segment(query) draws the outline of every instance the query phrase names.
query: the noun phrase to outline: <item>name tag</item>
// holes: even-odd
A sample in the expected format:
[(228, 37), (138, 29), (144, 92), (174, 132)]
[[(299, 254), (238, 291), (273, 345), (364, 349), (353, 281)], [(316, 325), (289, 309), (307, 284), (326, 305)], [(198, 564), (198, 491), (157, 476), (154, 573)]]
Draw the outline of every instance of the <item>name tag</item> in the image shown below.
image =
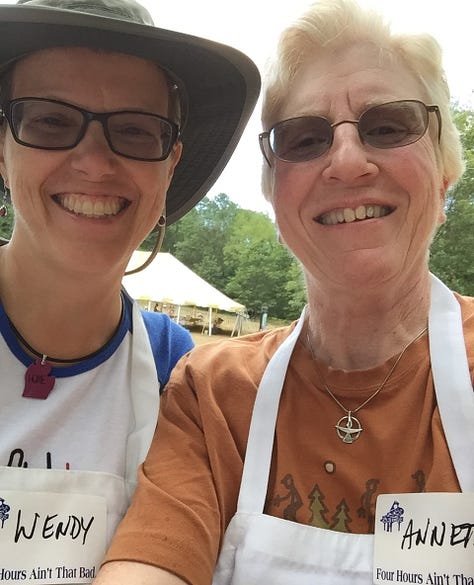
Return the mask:
[(474, 585), (474, 493), (418, 493), (412, 494), (381, 495), (377, 498), (375, 527), (373, 580), (376, 585), (395, 583), (408, 583), (432, 585)]
[(3, 491), (0, 487), (0, 583), (45, 585), (50, 584), (75, 584), (90, 583), (96, 575), (106, 550), (107, 507), (105, 498), (90, 495), (37, 492)]

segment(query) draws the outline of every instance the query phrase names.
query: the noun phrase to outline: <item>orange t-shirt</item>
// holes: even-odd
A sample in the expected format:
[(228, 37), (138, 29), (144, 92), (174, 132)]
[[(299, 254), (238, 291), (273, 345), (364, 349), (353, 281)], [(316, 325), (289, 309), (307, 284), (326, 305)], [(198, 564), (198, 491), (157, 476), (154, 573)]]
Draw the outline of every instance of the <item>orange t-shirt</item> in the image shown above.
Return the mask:
[[(285, 328), (208, 345), (195, 349), (178, 363), (162, 400), (156, 435), (146, 462), (140, 470), (137, 492), (126, 518), (119, 528), (106, 560), (134, 560), (162, 567), (194, 585), (210, 584), (225, 530), (235, 512), (252, 409), (260, 380), (271, 356), (293, 328)], [(375, 501), (379, 493), (435, 491), (461, 491), (445, 439), (436, 402), (428, 351), (428, 338), (426, 333), (409, 347), (381, 392), (356, 414), (363, 428), (360, 438), (352, 444), (344, 444), (336, 433), (335, 424), (345, 414), (323, 388), (308, 350), (299, 340), (291, 358), (280, 402), (265, 513), (290, 520), (327, 529), (356, 533), (373, 533)], [(395, 361), (395, 357), (380, 366), (366, 371), (347, 372), (329, 369), (320, 362), (318, 367), (332, 391), (346, 408), (354, 410), (375, 392)], [(461, 304), (470, 371), (474, 373), (474, 298), (458, 297)]]

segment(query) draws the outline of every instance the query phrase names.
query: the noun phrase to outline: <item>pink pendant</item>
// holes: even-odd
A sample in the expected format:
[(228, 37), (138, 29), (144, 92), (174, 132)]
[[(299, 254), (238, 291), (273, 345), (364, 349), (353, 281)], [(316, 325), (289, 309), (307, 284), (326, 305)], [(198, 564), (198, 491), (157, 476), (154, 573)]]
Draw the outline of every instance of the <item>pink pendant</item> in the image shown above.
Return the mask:
[(55, 377), (47, 375), (51, 372), (51, 367), (44, 359), (38, 359), (28, 367), (25, 376), (25, 386), (22, 396), (25, 397), (40, 399), (47, 399), (55, 383)]

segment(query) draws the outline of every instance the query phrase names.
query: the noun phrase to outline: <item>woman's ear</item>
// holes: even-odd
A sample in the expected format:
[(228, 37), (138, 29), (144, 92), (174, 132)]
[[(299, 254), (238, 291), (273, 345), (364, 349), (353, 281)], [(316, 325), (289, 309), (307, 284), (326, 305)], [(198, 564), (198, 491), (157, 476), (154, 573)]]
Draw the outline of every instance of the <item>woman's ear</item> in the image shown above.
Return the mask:
[(169, 157), (170, 163), (168, 169), (168, 188), (173, 177), (175, 169), (181, 158), (182, 153), (183, 149), (183, 144), (181, 141), (177, 141), (173, 147)]

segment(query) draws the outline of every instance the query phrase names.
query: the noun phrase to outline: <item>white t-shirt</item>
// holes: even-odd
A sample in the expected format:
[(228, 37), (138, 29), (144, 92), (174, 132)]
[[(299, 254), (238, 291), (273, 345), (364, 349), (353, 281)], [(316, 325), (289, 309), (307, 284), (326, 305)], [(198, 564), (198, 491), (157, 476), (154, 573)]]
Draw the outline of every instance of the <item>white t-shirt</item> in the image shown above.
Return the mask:
[[(56, 376), (54, 387), (46, 400), (22, 397), (27, 368), (34, 361), (23, 349), (11, 328), (8, 318), (0, 302), (0, 466), (98, 471), (124, 476), (127, 439), (135, 423), (132, 405), (132, 300), (124, 293), (124, 309), (120, 325), (112, 340), (93, 358), (70, 366), (52, 368), (49, 375)], [(160, 383), (164, 384), (175, 362), (193, 346), (189, 333), (163, 315), (142, 313), (151, 344)], [(148, 414), (156, 422), (157, 410)]]
[(91, 370), (66, 377), (57, 377), (54, 388), (46, 400), (22, 397), (26, 367), (9, 350), (4, 339), (0, 337), (1, 404), (0, 409), (0, 464), (15, 467), (73, 469), (108, 472), (124, 477), (126, 439), (133, 425), (130, 389), (130, 362), (129, 357), (131, 334), (127, 332), (120, 346), (108, 360)]

